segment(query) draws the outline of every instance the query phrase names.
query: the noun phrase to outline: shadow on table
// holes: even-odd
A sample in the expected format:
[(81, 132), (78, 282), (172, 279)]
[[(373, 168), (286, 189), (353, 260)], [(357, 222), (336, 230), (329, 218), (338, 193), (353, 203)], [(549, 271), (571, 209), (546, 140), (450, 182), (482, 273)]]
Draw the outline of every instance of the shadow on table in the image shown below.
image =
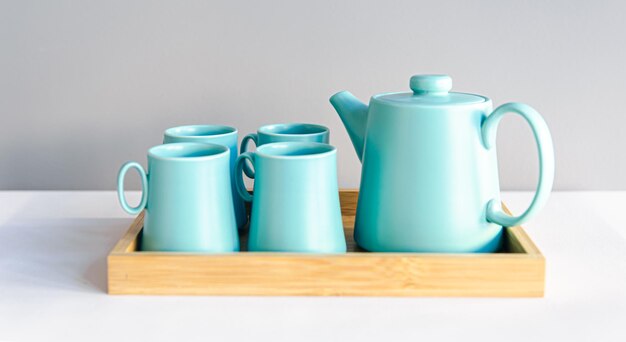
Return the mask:
[(109, 218), (57, 218), (55, 219), (17, 219), (5, 221), (0, 229), (0, 263), (2, 267), (2, 283), (22, 288), (41, 288), (75, 290), (90, 292), (107, 293), (107, 270), (106, 259), (109, 252), (131, 223), (133, 219)]

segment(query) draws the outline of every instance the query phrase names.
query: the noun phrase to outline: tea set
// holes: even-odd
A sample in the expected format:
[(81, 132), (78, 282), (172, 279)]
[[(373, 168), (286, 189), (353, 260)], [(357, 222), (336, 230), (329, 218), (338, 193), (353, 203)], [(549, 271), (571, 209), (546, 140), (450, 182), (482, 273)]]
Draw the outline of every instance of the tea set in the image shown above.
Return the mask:
[[(493, 110), (491, 100), (483, 96), (451, 91), (452, 81), (448, 75), (417, 75), (410, 78), (410, 92), (385, 93), (372, 96), (367, 106), (345, 90), (334, 95), (329, 100), (340, 116), (362, 165), (354, 234), (357, 245), (370, 252), (489, 253), (501, 248), (503, 228), (521, 224), (534, 217), (547, 201), (554, 179), (554, 155), (551, 134), (541, 115), (527, 104), (507, 103)], [(238, 150), (238, 131), (233, 127), (213, 125), (184, 126), (167, 129), (164, 134), (164, 144), (149, 148), (147, 171), (135, 162), (124, 163), (118, 175), (118, 197), (123, 209), (132, 215), (146, 210), (140, 249), (147, 251), (168, 251), (224, 253), (240, 251), (239, 231), (249, 229), (247, 250), (261, 252), (346, 253), (337, 181), (336, 148), (329, 144), (329, 129), (323, 126), (312, 124), (277, 124), (264, 126), (244, 137)], [(495, 143), (499, 121), (508, 113), (520, 115), (530, 126), (537, 146), (539, 159), (539, 179), (534, 197), (528, 208), (519, 216), (512, 216), (503, 211), (501, 204)], [(139, 205), (131, 207), (124, 196), (124, 176), (129, 169), (135, 169), (141, 177), (142, 195)], [(248, 192), (244, 184), (244, 175), (254, 180), (253, 192)], [(243, 202), (251, 202), (249, 221)], [(257, 146), (254, 152), (247, 151), (250, 140)]]

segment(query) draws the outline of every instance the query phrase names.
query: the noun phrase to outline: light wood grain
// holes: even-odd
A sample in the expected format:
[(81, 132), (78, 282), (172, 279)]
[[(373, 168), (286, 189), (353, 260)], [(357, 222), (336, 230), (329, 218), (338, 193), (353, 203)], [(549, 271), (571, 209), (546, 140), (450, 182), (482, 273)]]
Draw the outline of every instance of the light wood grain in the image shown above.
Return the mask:
[(129, 229), (125, 234), (118, 242), (115, 246), (111, 253), (112, 254), (123, 254), (128, 252), (132, 252), (138, 250), (138, 237), (143, 227), (143, 222), (145, 214), (145, 211), (142, 211), (135, 219), (131, 225)]
[(277, 253), (254, 253), (248, 252), (216, 255), (189, 253), (138, 252), (136, 249), (144, 215), (139, 216), (108, 257), (109, 294), (207, 295), (264, 295), (273, 296), (296, 295), (369, 296), (481, 296), (538, 297), (543, 296), (544, 287), (545, 259), (521, 227), (507, 228), (505, 232), (505, 252), (489, 254), (429, 254), (407, 253), (368, 253), (357, 248), (352, 237), (354, 217), (358, 193), (354, 190), (342, 190), (340, 196), (350, 253), (339, 255), (316, 255)]
[[(541, 253), (521, 226), (506, 228), (506, 232), (509, 236), (505, 241), (505, 249), (512, 253), (525, 253), (529, 255), (534, 255), (541, 256)], [(507, 214), (512, 215), (509, 209), (503, 204), (502, 205), (503, 209)]]

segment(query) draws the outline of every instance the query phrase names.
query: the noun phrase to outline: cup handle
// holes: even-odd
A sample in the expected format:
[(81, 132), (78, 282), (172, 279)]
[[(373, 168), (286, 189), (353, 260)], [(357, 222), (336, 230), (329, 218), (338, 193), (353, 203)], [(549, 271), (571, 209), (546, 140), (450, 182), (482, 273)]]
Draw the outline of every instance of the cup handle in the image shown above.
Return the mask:
[[(251, 133), (247, 135), (242, 139), (242, 140), (240, 148), (240, 154), (247, 152), (248, 141), (252, 140), (254, 142), (255, 146), (258, 146), (258, 134), (256, 133)], [(253, 171), (251, 167), (252, 167), (251, 163), (246, 162), (244, 165), (243, 170), (247, 177), (254, 179), (255, 175), (254, 169)]]
[(244, 201), (248, 202), (252, 202), (253, 197), (247, 190), (244, 183), (243, 178), (243, 171), (247, 161), (249, 161), (252, 166), (254, 166), (255, 154), (251, 152), (244, 152), (238, 156), (234, 170), (235, 174), (233, 175), (235, 180), (237, 191), (240, 196)]
[(492, 112), (482, 124), (482, 141), (487, 150), (492, 148), (496, 145), (497, 128), (500, 121), (506, 113), (512, 113), (517, 114), (524, 118), (531, 128), (534, 136), (538, 151), (539, 163), (539, 175), (537, 187), (533, 200), (527, 209), (520, 216), (510, 216), (503, 211), (500, 201), (492, 198), (487, 205), (486, 214), (487, 220), (502, 226), (511, 227), (519, 225), (536, 215), (539, 210), (545, 205), (553, 185), (555, 167), (553, 145), (551, 135), (546, 123), (539, 113), (531, 107), (527, 105), (519, 103), (507, 103), (499, 107)]
[[(117, 179), (117, 190), (118, 198), (122, 208), (128, 213), (134, 215), (138, 214), (146, 207), (147, 201), (147, 195), (148, 191), (147, 182), (147, 177), (146, 173), (140, 164), (136, 162), (127, 162), (120, 168)], [(136, 207), (131, 207), (126, 201), (124, 194), (124, 179), (127, 171), (132, 168), (136, 169), (140, 176), (141, 177), (142, 195), (140, 202)]]

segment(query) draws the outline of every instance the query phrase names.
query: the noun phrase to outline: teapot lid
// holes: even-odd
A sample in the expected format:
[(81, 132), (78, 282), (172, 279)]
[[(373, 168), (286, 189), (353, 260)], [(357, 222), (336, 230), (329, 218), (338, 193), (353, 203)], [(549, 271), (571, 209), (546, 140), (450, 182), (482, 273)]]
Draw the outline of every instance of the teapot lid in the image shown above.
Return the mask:
[(488, 98), (478, 95), (454, 92), (450, 92), (452, 85), (452, 80), (450, 76), (446, 75), (413, 75), (410, 80), (410, 87), (413, 92), (388, 93), (376, 95), (372, 98), (385, 102), (402, 105), (429, 105), (433, 106), (444, 105), (464, 105), (480, 103), (489, 101)]

